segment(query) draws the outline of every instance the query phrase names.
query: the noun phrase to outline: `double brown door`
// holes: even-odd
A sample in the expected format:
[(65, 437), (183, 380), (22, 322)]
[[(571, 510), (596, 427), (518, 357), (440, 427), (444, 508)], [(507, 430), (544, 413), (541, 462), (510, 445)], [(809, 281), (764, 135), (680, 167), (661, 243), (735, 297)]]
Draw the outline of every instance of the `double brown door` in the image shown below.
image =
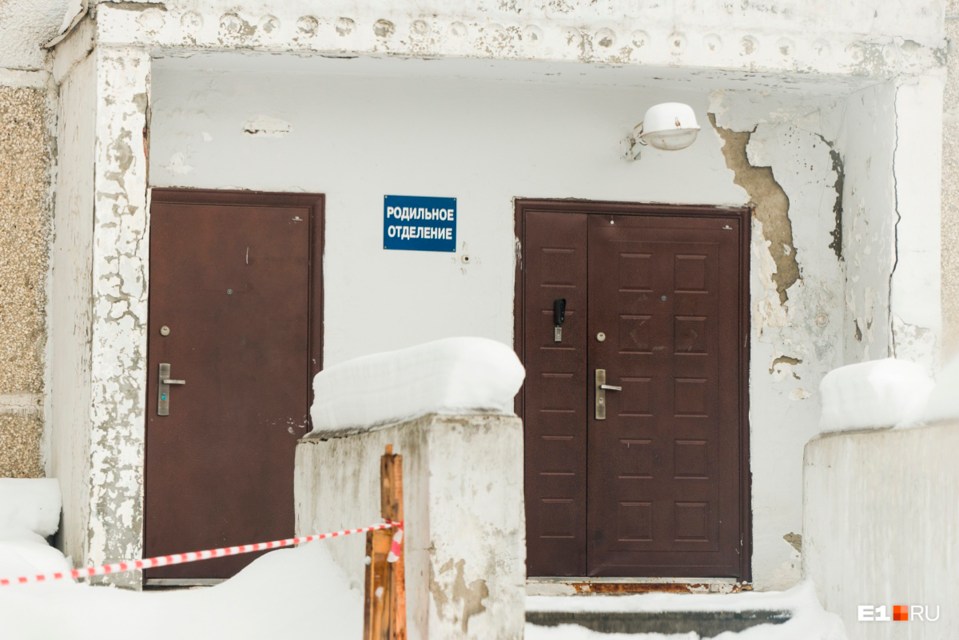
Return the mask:
[(745, 447), (745, 354), (744, 219), (741, 212), (652, 208), (626, 205), (525, 201), (517, 207), (522, 246), (520, 349), (528, 372), (522, 398), (525, 431), (528, 576), (655, 577), (748, 577), (747, 481)]
[[(285, 538), (294, 533), (293, 472), (295, 442), (306, 432), (311, 376), (321, 367), (321, 264), (322, 200), (321, 196), (201, 191), (153, 190), (151, 223), (144, 547), (148, 557)], [(226, 579), (252, 560), (252, 556), (238, 556), (148, 571), (147, 582)]]

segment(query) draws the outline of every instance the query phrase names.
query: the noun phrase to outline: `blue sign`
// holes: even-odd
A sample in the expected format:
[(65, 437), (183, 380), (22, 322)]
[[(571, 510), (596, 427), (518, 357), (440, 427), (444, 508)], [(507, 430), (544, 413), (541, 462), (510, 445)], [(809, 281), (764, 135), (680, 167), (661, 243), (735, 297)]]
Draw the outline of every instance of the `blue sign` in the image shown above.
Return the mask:
[(386, 195), (384, 199), (384, 212), (383, 241), (384, 249), (400, 250), (456, 252), (456, 226), (457, 204), (456, 198)]

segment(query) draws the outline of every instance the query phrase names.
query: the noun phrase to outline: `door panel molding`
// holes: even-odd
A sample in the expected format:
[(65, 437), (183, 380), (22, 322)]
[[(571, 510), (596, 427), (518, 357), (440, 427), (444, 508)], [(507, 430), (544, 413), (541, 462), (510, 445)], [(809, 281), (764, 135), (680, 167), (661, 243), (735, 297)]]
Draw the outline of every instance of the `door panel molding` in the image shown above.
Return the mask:
[[(751, 209), (702, 205), (672, 205), (576, 200), (516, 199), (514, 203), (515, 219), (516, 251), (514, 291), (514, 347), (521, 360), (527, 364), (526, 345), (525, 307), (531, 292), (526, 290), (526, 276), (528, 216), (535, 213), (658, 217), (669, 218), (685, 218), (736, 217), (739, 221), (738, 289), (739, 303), (737, 308), (739, 377), (738, 382), (738, 432), (741, 445), (739, 452), (739, 525), (742, 541), (737, 579), (751, 581), (752, 518), (749, 455), (748, 387), (749, 371), (749, 245)], [(525, 386), (514, 402), (516, 411), (526, 422), (527, 400)]]

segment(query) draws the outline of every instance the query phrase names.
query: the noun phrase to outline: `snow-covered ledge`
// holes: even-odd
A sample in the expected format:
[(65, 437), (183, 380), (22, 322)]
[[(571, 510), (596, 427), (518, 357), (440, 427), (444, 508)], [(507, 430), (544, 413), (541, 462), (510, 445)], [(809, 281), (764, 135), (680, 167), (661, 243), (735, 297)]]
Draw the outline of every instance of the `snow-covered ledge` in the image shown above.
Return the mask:
[[(862, 615), (879, 619), (892, 615), (892, 605), (909, 605), (911, 637), (959, 638), (959, 618), (950, 611), (959, 600), (959, 585), (955, 573), (959, 550), (959, 502), (956, 498), (959, 470), (955, 460), (959, 445), (959, 359), (940, 370), (934, 387), (921, 376), (912, 375), (910, 368), (884, 361), (847, 367), (823, 378), (824, 427), (832, 431), (807, 443), (804, 456), (803, 565), (805, 576), (814, 582), (824, 608), (841, 616), (850, 638), (905, 638), (898, 624), (876, 624), (859, 620), (861, 607), (866, 607)], [(833, 410), (827, 407), (826, 393), (833, 395)], [(867, 427), (885, 427), (885, 430), (863, 430)]]
[[(405, 549), (409, 638), (449, 638), (520, 639), (523, 635), (525, 608), (525, 527), (523, 497), (523, 441), (521, 421), (511, 412), (513, 398), (523, 379), (523, 369), (509, 347), (486, 339), (456, 338), (395, 352), (366, 357), (327, 369), (315, 379), (314, 431), (299, 443), (296, 456), (295, 493), (298, 534), (336, 530), (379, 521), (379, 459), (388, 443), (403, 457), (406, 536)], [(353, 536), (331, 543), (330, 552), (356, 586), (363, 585), (364, 538)]]

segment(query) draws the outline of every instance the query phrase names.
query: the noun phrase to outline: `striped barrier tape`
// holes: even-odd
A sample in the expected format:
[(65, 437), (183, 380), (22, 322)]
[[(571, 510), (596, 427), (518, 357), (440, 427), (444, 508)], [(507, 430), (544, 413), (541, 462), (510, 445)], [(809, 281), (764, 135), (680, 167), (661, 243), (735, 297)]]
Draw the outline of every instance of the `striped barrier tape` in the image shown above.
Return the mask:
[(0, 579), (0, 587), (14, 585), (55, 581), (70, 578), (74, 580), (167, 566), (171, 566), (204, 560), (288, 547), (326, 539), (393, 528), (397, 529), (390, 552), (401, 549), (396, 537), (402, 540), (403, 522), (388, 521), (383, 523), (360, 528), (297, 537), (280, 540), (161, 556), (151, 558), (131, 560), (94, 567), (81, 568), (68, 571)]

